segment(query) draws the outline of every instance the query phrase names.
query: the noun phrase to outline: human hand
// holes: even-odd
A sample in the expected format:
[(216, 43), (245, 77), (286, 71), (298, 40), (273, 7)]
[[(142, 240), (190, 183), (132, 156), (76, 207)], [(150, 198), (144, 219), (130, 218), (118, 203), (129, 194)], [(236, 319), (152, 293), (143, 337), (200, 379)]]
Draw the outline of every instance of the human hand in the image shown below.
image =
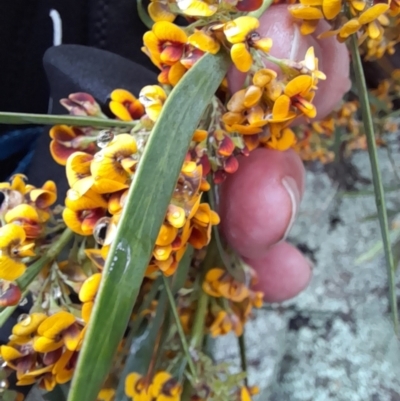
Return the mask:
[[(268, 302), (280, 302), (296, 295), (306, 287), (311, 278), (311, 266), (304, 256), (294, 247), (285, 241), (296, 217), (304, 191), (305, 171), (299, 156), (292, 150), (283, 152), (259, 147), (247, 157), (239, 157), (240, 167), (234, 175), (228, 177), (221, 187), (221, 202), (219, 210), (221, 218), (221, 228), (228, 243), (235, 248), (248, 264), (255, 268), (259, 275), (259, 281), (256, 288), (264, 292), (264, 300)], [(338, 42), (335, 37), (318, 40), (317, 36), (328, 29), (329, 25), (324, 21), (320, 22), (315, 34), (308, 36), (302, 36), (298, 27), (284, 5), (271, 6), (261, 18), (259, 32), (261, 36), (273, 38), (272, 56), (283, 59), (302, 60), (308, 48), (312, 45), (319, 62), (319, 69), (327, 75), (326, 81), (319, 81), (318, 88), (314, 102), (317, 108), (317, 119), (325, 117), (338, 103), (350, 88), (349, 71), (349, 56), (345, 45)], [(245, 75), (236, 70), (232, 70), (229, 77), (231, 91), (240, 90), (244, 82)], [(268, 68), (278, 69), (272, 63)]]

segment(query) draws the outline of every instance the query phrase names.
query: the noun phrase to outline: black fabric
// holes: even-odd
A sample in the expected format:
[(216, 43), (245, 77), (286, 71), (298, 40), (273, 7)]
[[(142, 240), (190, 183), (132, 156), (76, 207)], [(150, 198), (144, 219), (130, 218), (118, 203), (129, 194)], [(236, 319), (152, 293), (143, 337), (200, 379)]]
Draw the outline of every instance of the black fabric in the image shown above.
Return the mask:
[[(62, 23), (62, 44), (79, 44), (93, 46), (119, 54), (149, 68), (155, 70), (145, 55), (141, 52), (142, 38), (146, 28), (139, 18), (136, 11), (136, 2), (131, 0), (13, 0), (0, 2), (0, 86), (1, 90), (0, 103), (0, 110), (42, 113), (47, 112), (48, 104), (48, 87), (41, 61), (45, 52), (53, 43), (53, 24), (49, 15), (52, 9), (56, 10), (60, 15)], [(0, 126), (0, 131), (9, 130), (8, 126)]]
[[(89, 47), (76, 45), (62, 45), (48, 49), (44, 58), (44, 65), (51, 88), (51, 97), (54, 99), (52, 113), (57, 114), (66, 114), (65, 109), (55, 100), (67, 97), (70, 93), (81, 92), (91, 93), (103, 108), (107, 108), (108, 97), (112, 90), (116, 88), (126, 89), (137, 95), (144, 85), (151, 84), (156, 81), (156, 74), (141, 65), (119, 56), (110, 52)], [(38, 140), (38, 146), (28, 173), (30, 184), (41, 185), (45, 180), (50, 179), (57, 182), (58, 192), (60, 201), (64, 198), (67, 190), (67, 183), (65, 177), (65, 168), (56, 164), (52, 159), (48, 150), (50, 139), (47, 132)]]

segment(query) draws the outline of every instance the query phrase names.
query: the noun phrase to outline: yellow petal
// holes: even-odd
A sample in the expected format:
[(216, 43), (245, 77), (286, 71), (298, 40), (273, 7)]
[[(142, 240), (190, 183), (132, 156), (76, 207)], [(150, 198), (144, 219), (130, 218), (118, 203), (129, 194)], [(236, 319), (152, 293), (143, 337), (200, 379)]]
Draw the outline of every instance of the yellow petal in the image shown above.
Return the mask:
[(186, 44), (187, 40), (187, 36), (185, 32), (180, 28), (176, 25), (170, 22), (166, 21), (160, 21), (153, 24), (152, 31), (159, 40), (161, 41)]
[(253, 61), (252, 57), (245, 44), (243, 43), (237, 43), (232, 46), (231, 51), (231, 57), (233, 62), (238, 70), (242, 72), (246, 72), (249, 71), (252, 65)]
[(6, 255), (0, 255), (0, 279), (8, 281), (13, 281), (19, 278), (25, 272), (26, 268), (25, 264), (21, 262), (15, 260)]
[(256, 105), (260, 100), (262, 95), (262, 91), (259, 86), (251, 85), (246, 89), (244, 100), (244, 103), (243, 103), (246, 108), (250, 108)]
[(351, 35), (359, 30), (361, 26), (360, 22), (356, 19), (353, 19), (348, 21), (340, 28), (339, 33), (340, 37), (345, 38), (349, 37)]
[(110, 109), (113, 114), (119, 119), (123, 121), (131, 121), (132, 117), (126, 107), (122, 104), (118, 102), (114, 101), (110, 101), (109, 106)]
[(34, 338), (33, 345), (33, 349), (38, 352), (45, 353), (54, 351), (62, 347), (63, 347), (64, 343), (62, 339), (57, 341), (58, 340), (56, 340), (41, 336), (38, 336)]
[(82, 285), (82, 286), (79, 292), (79, 298), (82, 303), (92, 301), (95, 297), (97, 293), (101, 281), (102, 275), (101, 273), (96, 273), (91, 276), (87, 279), (85, 281)]
[(253, 41), (251, 46), (266, 53), (268, 53), (271, 49), (273, 45), (273, 42), (271, 38), (261, 38), (261, 39)]
[(47, 315), (43, 313), (32, 313), (22, 320), (15, 325), (14, 326), (12, 330), (12, 333), (17, 336), (27, 336), (35, 332), (42, 321), (44, 321), (47, 317)]
[(237, 18), (232, 21), (228, 22), (224, 27), (224, 33), (227, 39), (230, 43), (235, 44), (240, 43), (245, 41), (249, 33), (259, 28), (259, 19), (249, 16), (243, 16)]
[(138, 381), (143, 377), (140, 374), (136, 373), (130, 373), (126, 376), (125, 383), (125, 394), (133, 399), (139, 394), (136, 390)]
[(288, 149), (295, 144), (296, 140), (296, 138), (294, 132), (289, 128), (287, 128), (282, 131), (281, 136), (281, 137), (278, 141), (276, 148), (277, 150), (284, 151)]
[(299, 75), (291, 80), (286, 86), (284, 90), (284, 92), (287, 96), (292, 97), (297, 95), (301, 95), (302, 96), (308, 93), (312, 86), (313, 82), (312, 77), (307, 75)]
[(168, 4), (165, 4), (160, 1), (154, 1), (149, 4), (148, 9), (149, 14), (152, 20), (156, 22), (160, 21), (164, 21), (173, 22), (177, 16), (169, 10)]
[(207, 35), (204, 31), (200, 30), (198, 30), (191, 35), (190, 35), (188, 39), (188, 43), (197, 48), (205, 52), (208, 52), (212, 54), (216, 54), (219, 50), (220, 46), (219, 42), (209, 35)]
[(334, 19), (340, 12), (342, 8), (342, 0), (323, 0), (322, 8), (325, 16), (328, 20)]
[(253, 79), (253, 84), (260, 87), (263, 87), (268, 84), (274, 79), (277, 77), (277, 73), (275, 71), (268, 69), (260, 69), (254, 74)]
[(359, 16), (358, 20), (360, 24), (366, 24), (373, 21), (388, 10), (390, 6), (386, 3), (378, 3), (373, 6), (365, 11)]
[(218, 8), (214, 5), (210, 5), (203, 1), (199, 0), (178, 0), (177, 3), (179, 8), (184, 11), (184, 14), (188, 16), (201, 17), (207, 17), (212, 16), (216, 12)]
[(38, 333), (40, 336), (44, 336), (48, 338), (53, 339), (57, 337), (61, 332), (70, 326), (75, 322), (75, 317), (70, 313), (65, 311), (61, 311), (50, 316), (39, 325), (38, 329)]
[(303, 20), (301, 25), (300, 30), (301, 34), (305, 36), (306, 35), (312, 34), (316, 29), (319, 22), (319, 20)]
[(18, 350), (10, 346), (4, 345), (3, 344), (0, 348), (0, 350), (1, 356), (4, 361), (8, 362), (21, 357), (24, 356)]
[(284, 120), (288, 117), (291, 103), (290, 97), (286, 95), (282, 95), (275, 101), (272, 112), (273, 120), (277, 122), (283, 121)]
[(164, 223), (161, 227), (159, 234), (156, 241), (156, 245), (161, 246), (165, 246), (169, 245), (173, 242), (176, 237), (178, 233), (178, 229), (169, 225), (165, 224)]
[(305, 20), (318, 20), (323, 18), (324, 16), (322, 12), (319, 8), (307, 6), (304, 6), (300, 4), (298, 5), (291, 5), (287, 8), (293, 17)]
[(379, 24), (378, 24), (374, 21), (373, 21), (369, 23), (367, 29), (368, 36), (372, 39), (377, 39), (380, 37), (381, 33), (381, 28), (383, 32), (383, 30), (380, 26)]
[(15, 221), (16, 220), (25, 219), (23, 220), (28, 220), (30, 222), (38, 223), (39, 221), (39, 216), (35, 208), (30, 205), (24, 204), (20, 204), (7, 212), (4, 218), (5, 218), (6, 223), (11, 223)]
[(183, 65), (182, 63), (178, 62), (171, 66), (171, 67), (168, 73), (168, 79), (169, 83), (173, 86), (176, 86), (180, 80), (187, 71), (187, 70)]
[(25, 232), (21, 226), (14, 224), (7, 224), (1, 227), (0, 228), (0, 248), (6, 248), (13, 242), (19, 243), (23, 243), (25, 241), (26, 237), (26, 236)]

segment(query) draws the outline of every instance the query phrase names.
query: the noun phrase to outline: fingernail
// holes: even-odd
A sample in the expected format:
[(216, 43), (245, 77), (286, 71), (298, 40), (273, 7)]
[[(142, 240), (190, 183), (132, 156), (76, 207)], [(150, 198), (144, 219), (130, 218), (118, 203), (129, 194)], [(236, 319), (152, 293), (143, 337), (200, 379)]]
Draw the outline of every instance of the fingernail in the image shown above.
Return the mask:
[(299, 61), (297, 60), (300, 50), (301, 34), (299, 28), (297, 24), (293, 24), (293, 33), (294, 33), (292, 45), (289, 59), (295, 61)]
[(300, 202), (300, 192), (295, 179), (289, 176), (287, 176), (282, 179), (282, 184), (288, 194), (290, 198), (292, 207), (291, 210), (291, 217), (289, 223), (285, 232), (283, 236), (282, 241), (286, 239), (293, 225), (297, 215)]

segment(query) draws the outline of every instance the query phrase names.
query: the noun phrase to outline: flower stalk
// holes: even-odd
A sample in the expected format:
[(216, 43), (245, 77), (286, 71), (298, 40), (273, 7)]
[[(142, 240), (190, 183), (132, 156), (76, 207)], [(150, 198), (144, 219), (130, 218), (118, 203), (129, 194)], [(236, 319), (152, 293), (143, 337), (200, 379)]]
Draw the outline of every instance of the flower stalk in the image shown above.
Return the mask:
[(378, 159), (376, 142), (370, 106), (368, 99), (368, 93), (356, 35), (352, 35), (350, 39), (350, 46), (352, 58), (352, 62), (360, 103), (366, 138), (367, 138), (369, 156), (371, 164), (376, 206), (377, 208), (385, 256), (389, 286), (389, 301), (394, 329), (397, 336), (399, 333), (399, 326), (397, 305), (396, 292), (395, 269), (390, 239), (388, 219), (387, 215), (385, 197), (379, 163)]

